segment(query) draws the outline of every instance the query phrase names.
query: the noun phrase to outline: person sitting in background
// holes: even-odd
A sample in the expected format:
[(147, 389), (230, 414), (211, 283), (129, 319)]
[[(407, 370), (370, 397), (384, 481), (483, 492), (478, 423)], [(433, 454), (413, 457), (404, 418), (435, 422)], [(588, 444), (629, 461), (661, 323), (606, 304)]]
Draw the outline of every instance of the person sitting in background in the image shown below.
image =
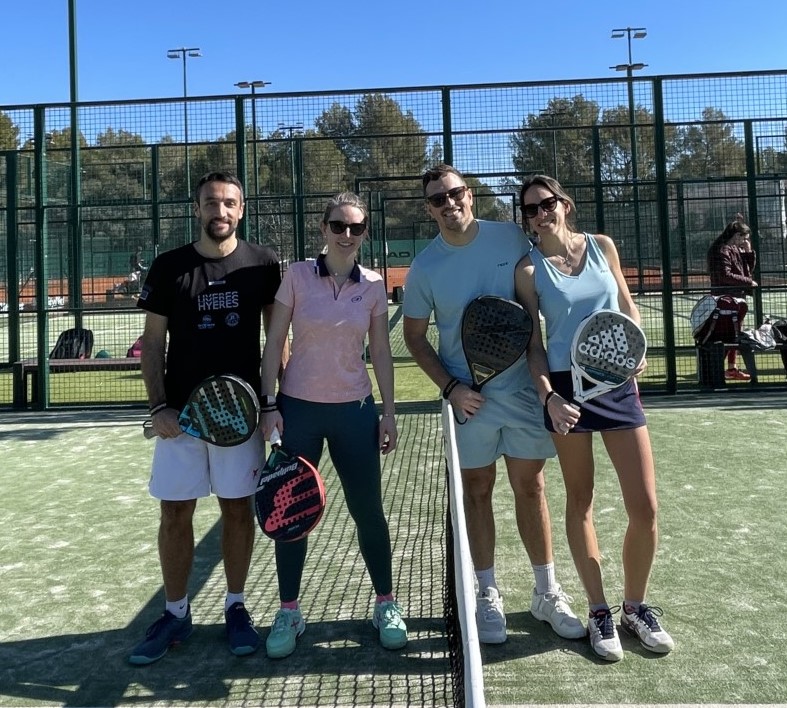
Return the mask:
[[(727, 224), (724, 230), (712, 243), (707, 254), (708, 271), (710, 276), (712, 295), (731, 295), (745, 304), (745, 296), (758, 285), (752, 276), (756, 262), (756, 256), (751, 243), (751, 228), (744, 222), (742, 214), (737, 214), (734, 220)], [(750, 374), (740, 371), (736, 365), (738, 349), (730, 348), (727, 352), (727, 367), (725, 378), (735, 380), (750, 380)], [(738, 323), (740, 328), (747, 308), (742, 308)]]

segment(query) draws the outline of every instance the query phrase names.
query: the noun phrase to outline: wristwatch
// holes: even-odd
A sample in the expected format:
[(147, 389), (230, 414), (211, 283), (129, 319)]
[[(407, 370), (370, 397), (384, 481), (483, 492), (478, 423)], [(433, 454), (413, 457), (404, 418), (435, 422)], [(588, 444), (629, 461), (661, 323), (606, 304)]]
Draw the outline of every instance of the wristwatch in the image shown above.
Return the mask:
[(276, 396), (266, 395), (262, 397), (262, 405), (266, 407), (278, 405), (277, 404)]

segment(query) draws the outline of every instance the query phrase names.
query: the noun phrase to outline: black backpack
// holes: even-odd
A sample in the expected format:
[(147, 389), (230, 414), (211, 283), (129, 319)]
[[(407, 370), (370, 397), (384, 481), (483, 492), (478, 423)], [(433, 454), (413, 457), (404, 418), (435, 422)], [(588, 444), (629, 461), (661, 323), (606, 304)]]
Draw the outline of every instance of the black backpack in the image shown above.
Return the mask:
[(91, 357), (94, 343), (94, 336), (91, 330), (87, 329), (72, 328), (61, 333), (54, 347), (49, 356), (50, 359), (85, 359)]

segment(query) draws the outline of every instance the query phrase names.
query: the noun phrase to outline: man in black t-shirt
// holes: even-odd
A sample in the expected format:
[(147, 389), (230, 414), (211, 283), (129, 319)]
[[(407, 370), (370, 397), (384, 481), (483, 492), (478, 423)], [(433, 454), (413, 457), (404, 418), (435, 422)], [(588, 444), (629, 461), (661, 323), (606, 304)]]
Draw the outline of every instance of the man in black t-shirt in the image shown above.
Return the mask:
[(214, 446), (181, 433), (177, 416), (192, 389), (208, 375), (230, 373), (247, 380), (257, 392), (260, 386), (261, 326), (266, 326), (281, 276), (277, 254), (270, 248), (237, 239), (236, 230), (245, 208), (241, 183), (231, 174), (216, 172), (204, 176), (196, 186), (194, 212), (200, 223), (200, 240), (160, 255), (152, 263), (137, 303), (146, 313), (141, 364), (156, 439), (149, 493), (160, 500), (161, 510), (158, 544), (167, 608), (132, 652), (128, 661), (139, 666), (161, 659), (171, 645), (185, 640), (193, 631), (187, 587), (194, 551), (192, 520), (198, 498), (216, 494), (222, 514), (222, 547), (227, 588), (225, 615), (230, 650), (237, 655), (254, 653), (260, 640), (244, 603), (244, 588), (250, 564), (255, 531), (250, 496), (254, 493), (265, 450), (260, 431), (244, 444), (227, 448)]

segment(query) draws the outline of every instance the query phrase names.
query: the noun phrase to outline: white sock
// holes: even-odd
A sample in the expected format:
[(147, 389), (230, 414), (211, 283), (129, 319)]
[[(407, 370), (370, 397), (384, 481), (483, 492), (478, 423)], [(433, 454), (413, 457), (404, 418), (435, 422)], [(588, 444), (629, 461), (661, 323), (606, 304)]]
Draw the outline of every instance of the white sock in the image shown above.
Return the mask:
[(488, 588), (493, 588), (498, 590), (495, 577), (495, 568), (493, 566), (484, 570), (476, 570), (475, 573), (478, 583), (479, 591), (482, 592)]
[(556, 590), (557, 584), (555, 578), (555, 572), (554, 563), (549, 563), (544, 565), (532, 566), (534, 572), (536, 585), (536, 594), (542, 594)]
[(225, 602), (225, 612), (234, 604), (238, 602), (244, 604), (245, 604), (243, 592), (239, 593), (235, 593), (227, 592)]
[(185, 597), (180, 600), (172, 602), (167, 600), (165, 609), (179, 619), (183, 619), (187, 615), (189, 607), (188, 596), (187, 594)]

